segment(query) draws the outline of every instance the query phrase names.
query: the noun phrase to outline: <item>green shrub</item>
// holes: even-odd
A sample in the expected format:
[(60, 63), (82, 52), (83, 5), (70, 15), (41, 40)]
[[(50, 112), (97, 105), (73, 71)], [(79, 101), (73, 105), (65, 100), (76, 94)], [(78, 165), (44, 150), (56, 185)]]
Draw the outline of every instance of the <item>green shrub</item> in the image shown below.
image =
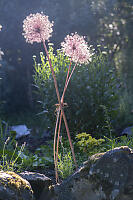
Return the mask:
[(57, 165), (60, 177), (63, 179), (67, 178), (67, 177), (73, 173), (74, 169), (74, 168), (71, 152), (69, 151), (68, 153), (66, 150), (66, 152), (62, 154), (60, 153), (58, 156), (58, 161)]
[(104, 137), (106, 142), (104, 146), (105, 146), (106, 151), (109, 150), (116, 148), (116, 147), (127, 146), (132, 149), (133, 149), (133, 137), (122, 136), (120, 137), (115, 138), (109, 139), (111, 138)]
[(77, 141), (77, 145), (80, 149), (83, 152), (89, 154), (87, 155), (92, 155), (99, 152), (100, 150), (101, 152), (101, 146), (103, 145), (100, 145), (106, 141), (103, 139), (97, 139), (93, 137), (89, 134), (85, 133), (81, 133), (76, 136)]
[[(64, 102), (68, 103), (68, 108), (65, 109), (66, 114), (69, 121), (70, 130), (74, 132), (81, 132), (83, 131), (88, 132), (88, 130), (92, 133), (97, 132), (99, 135), (104, 133), (104, 128), (105, 123), (104, 119), (104, 112), (100, 105), (106, 106), (110, 115), (111, 119), (115, 119), (118, 109), (119, 109), (117, 104), (119, 97), (119, 84), (116, 70), (109, 61), (107, 55), (105, 55), (99, 50), (93, 57), (91, 62), (87, 65), (76, 66), (77, 68), (71, 79), (72, 79), (70, 84), (67, 90)], [(51, 75), (47, 59), (41, 52), (41, 63), (37, 63), (34, 56), (35, 65), (35, 69), (34, 80), (35, 84), (38, 89), (40, 97), (41, 102), (43, 107), (43, 112), (45, 117), (47, 126), (54, 127), (55, 116), (53, 114), (55, 111), (55, 104), (57, 103), (57, 99), (54, 87), (53, 80)], [(53, 48), (50, 44), (49, 49), (50, 57), (54, 68), (60, 92), (60, 96), (62, 94), (64, 83), (66, 76), (66, 72), (68, 69), (69, 62), (67, 57), (58, 49), (56, 56), (53, 52)]]

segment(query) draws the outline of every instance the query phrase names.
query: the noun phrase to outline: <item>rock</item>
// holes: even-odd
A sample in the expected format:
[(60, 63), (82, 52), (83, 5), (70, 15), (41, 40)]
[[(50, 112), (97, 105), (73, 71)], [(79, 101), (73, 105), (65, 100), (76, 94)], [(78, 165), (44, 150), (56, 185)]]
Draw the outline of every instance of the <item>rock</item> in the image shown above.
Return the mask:
[(20, 138), (21, 137), (26, 136), (30, 134), (30, 129), (28, 129), (26, 125), (16, 125), (18, 126), (13, 126), (12, 125), (11, 130), (16, 132), (16, 139)]
[(89, 160), (85, 162), (81, 168), (75, 173), (67, 179), (63, 181), (60, 185), (55, 185), (55, 194), (58, 196), (54, 199), (63, 200), (118, 200), (133, 200), (133, 151), (126, 146), (123, 147), (117, 148), (112, 150), (105, 153), (96, 154), (92, 156)]
[(32, 200), (34, 199), (33, 194), (33, 192), (29, 183), (29, 182), (18, 175), (16, 173), (8, 171), (9, 172), (0, 171), (0, 200)]
[(121, 135), (133, 136), (133, 126), (131, 126), (126, 128), (122, 131)]
[(27, 180), (31, 185), (32, 189), (33, 189), (35, 198), (38, 200), (44, 200), (44, 196), (46, 200), (51, 200), (52, 191), (50, 190), (50, 186), (52, 186), (52, 182), (51, 179), (42, 174), (33, 172), (29, 172), (25, 171), (26, 172), (20, 173), (20, 176)]

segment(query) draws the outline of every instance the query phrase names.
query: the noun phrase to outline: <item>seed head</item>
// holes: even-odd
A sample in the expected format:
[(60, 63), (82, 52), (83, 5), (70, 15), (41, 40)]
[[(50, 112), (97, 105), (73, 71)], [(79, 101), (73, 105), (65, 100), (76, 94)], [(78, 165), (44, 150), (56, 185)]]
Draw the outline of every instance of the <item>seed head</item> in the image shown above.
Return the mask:
[(8, 137), (5, 142), (5, 145), (7, 145), (7, 144), (10, 139), (10, 137)]
[(67, 35), (64, 41), (64, 42), (61, 43), (62, 49), (66, 56), (70, 57), (73, 62), (82, 64), (84, 63), (88, 63), (91, 59), (92, 53), (91, 55), (90, 49), (87, 44), (87, 43), (84, 38), (83, 36), (80, 36), (76, 33), (72, 33), (71, 35)]
[(44, 41), (49, 39), (51, 35), (52, 31), (53, 33), (52, 25), (53, 27), (53, 22), (51, 23), (48, 18), (48, 16), (47, 16), (42, 13), (37, 13), (35, 14), (31, 14), (24, 19), (23, 24), (23, 30), (24, 32), (22, 33), (24, 37), (26, 40), (26, 42), (33, 44), (33, 42), (37, 42), (38, 43), (42, 42), (42, 40)]

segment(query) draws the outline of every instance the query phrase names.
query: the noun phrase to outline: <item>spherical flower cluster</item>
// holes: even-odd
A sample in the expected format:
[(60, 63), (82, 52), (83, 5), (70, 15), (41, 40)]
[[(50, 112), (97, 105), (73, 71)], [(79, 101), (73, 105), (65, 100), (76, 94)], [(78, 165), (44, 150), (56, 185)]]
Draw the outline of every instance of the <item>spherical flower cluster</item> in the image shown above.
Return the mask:
[(51, 35), (52, 31), (53, 33), (52, 25), (53, 27), (53, 22), (51, 23), (48, 18), (48, 16), (47, 16), (42, 13), (37, 13), (35, 14), (31, 14), (28, 16), (26, 18), (23, 22), (23, 35), (26, 40), (26, 42), (33, 44), (33, 42), (35, 42), (39, 43), (43, 41), (48, 40)]
[(82, 64), (85, 63), (89, 63), (87, 62), (91, 61), (91, 57), (92, 55), (86, 41), (85, 41), (83, 36), (79, 36), (77, 33), (72, 33), (71, 35), (67, 35), (64, 42), (61, 43), (62, 49), (66, 56), (70, 57), (73, 62)]

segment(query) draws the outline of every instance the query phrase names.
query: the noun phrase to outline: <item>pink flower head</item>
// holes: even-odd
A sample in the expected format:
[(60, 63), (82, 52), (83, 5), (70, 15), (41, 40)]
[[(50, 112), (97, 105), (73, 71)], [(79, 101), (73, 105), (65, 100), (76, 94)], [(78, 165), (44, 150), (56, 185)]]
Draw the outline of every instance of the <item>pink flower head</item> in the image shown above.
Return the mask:
[(84, 63), (88, 63), (91, 59), (91, 55), (90, 50), (88, 46), (86, 41), (85, 41), (83, 36), (80, 36), (76, 33), (72, 33), (71, 35), (67, 35), (64, 42), (61, 43), (62, 49), (66, 56), (70, 57), (73, 62), (82, 64)]
[(52, 25), (53, 27), (53, 22), (51, 23), (48, 18), (48, 16), (47, 16), (42, 13), (37, 13), (35, 14), (31, 14), (24, 19), (23, 24), (23, 28), (24, 34), (23, 32), (24, 37), (26, 40), (26, 42), (33, 44), (33, 42), (35, 42), (39, 43), (43, 41), (48, 40), (51, 35), (52, 31), (53, 33)]

